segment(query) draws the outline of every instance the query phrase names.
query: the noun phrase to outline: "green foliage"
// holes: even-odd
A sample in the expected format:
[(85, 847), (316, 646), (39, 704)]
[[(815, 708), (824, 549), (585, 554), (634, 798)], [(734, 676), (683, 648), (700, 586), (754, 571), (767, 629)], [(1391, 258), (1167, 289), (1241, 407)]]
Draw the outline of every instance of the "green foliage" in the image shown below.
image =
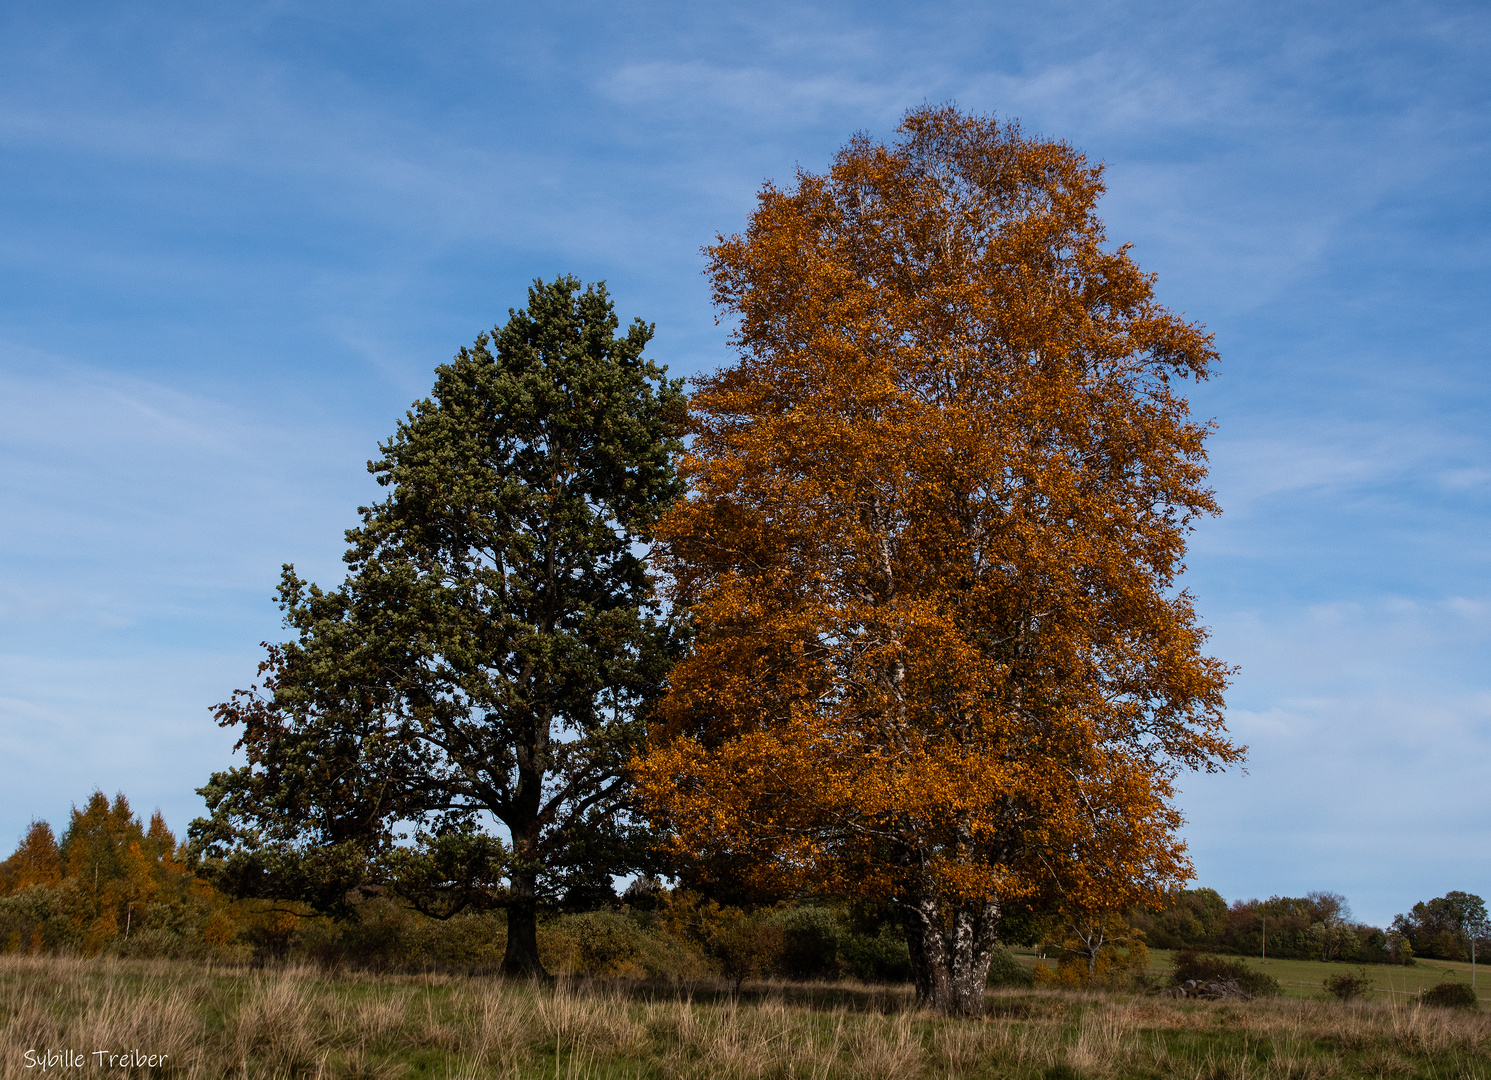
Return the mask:
[(674, 979), (688, 977), (705, 977), (710, 973), (702, 955), (653, 926), (649, 928), (637, 919), (616, 911), (602, 910), (576, 914), (566, 914), (540, 924), (539, 940), (546, 967), (556, 971), (599, 978)]
[(1343, 1002), (1365, 996), (1370, 988), (1372, 981), (1367, 975), (1364, 969), (1356, 973), (1344, 972), (1325, 977), (1322, 984), (1326, 992)]
[(902, 983), (911, 977), (911, 962), (904, 934), (898, 926), (845, 908), (810, 905), (760, 910), (752, 916), (687, 889), (667, 890), (647, 885), (628, 890), (627, 898), (638, 903), (629, 909), (629, 916), (645, 927), (654, 927), (742, 980), (760, 974), (796, 980), (832, 980), (846, 977), (869, 983)]
[(78, 949), (82, 945), (84, 922), (79, 916), (89, 910), (82, 886), (76, 881), (56, 886), (31, 885), (5, 896), (0, 896), (0, 950), (7, 952), (25, 952), (36, 953)]
[(1235, 982), (1243, 993), (1252, 997), (1272, 997), (1282, 995), (1283, 991), (1278, 981), (1268, 974), (1254, 970), (1240, 960), (1227, 959), (1220, 956), (1203, 954), (1185, 949), (1174, 956), (1172, 982), (1178, 986), (1192, 980), (1202, 984)]
[(571, 924), (577, 931), (579, 969), (588, 974), (603, 976), (623, 974), (645, 950), (647, 936), (635, 922), (613, 912), (597, 911), (571, 917)]
[(1471, 938), (1475, 938), (1482, 950), (1491, 943), (1491, 929), (1484, 900), (1480, 896), (1462, 891), (1451, 891), (1443, 896), (1414, 904), (1410, 912), (1396, 916), (1392, 928), (1407, 939), (1415, 956), (1456, 961), (1469, 959)]
[(1441, 982), (1423, 993), (1422, 1000), (1426, 1004), (1442, 1007), (1452, 1007), (1478, 1009), (1478, 998), (1474, 989), (1468, 983), (1454, 982)]
[(1406, 966), (1414, 964), (1412, 945), (1407, 936), (1395, 929), (1384, 935), (1386, 952), (1392, 962)]
[(1373, 963), (1411, 963), (1412, 948), (1401, 934), (1396, 938), (1375, 927), (1353, 922), (1344, 897), (1330, 892), (1312, 892), (1303, 897), (1274, 896), (1266, 900), (1235, 901), (1230, 907), (1213, 889), (1198, 889), (1172, 893), (1167, 902), (1154, 909), (1137, 909), (1128, 915), (1133, 925), (1144, 932), (1148, 944), (1153, 948), (1180, 949), (1259, 956), (1266, 950), (1268, 958)]
[(993, 952), (989, 974), (988, 985), (992, 987), (1006, 987), (1029, 986), (1035, 981), (1032, 971), (1020, 964), (1010, 952), (1001, 948), (996, 948)]
[(236, 914), (246, 928), (244, 934), (260, 957), (272, 956), (287, 961), (309, 962), (329, 969), (350, 968), (374, 971), (445, 970), (492, 971), (500, 965), (506, 946), (506, 921), (502, 913), (467, 911), (445, 920), (430, 919), (387, 897), (378, 896), (360, 902), (356, 918), (333, 919), (317, 916), (307, 908), (299, 915), (289, 915), (284, 904), (245, 903)]
[(1225, 934), (1228, 923), (1228, 908), (1226, 902), (1214, 889), (1202, 888), (1172, 893), (1169, 904), (1157, 910), (1139, 909), (1130, 914), (1129, 920), (1134, 927), (1142, 931), (1148, 944), (1157, 949), (1216, 948)]
[(840, 973), (839, 955), (841, 942), (847, 935), (845, 929), (832, 910), (817, 906), (803, 906), (772, 913), (768, 918), (782, 932), (782, 947), (775, 966), (776, 972), (786, 978), (803, 981), (837, 978)]
[[(656, 602), (641, 550), (659, 513), (681, 493), (671, 465), (685, 408), (679, 384), (642, 355), (653, 329), (638, 321), (622, 337), (606, 290), (566, 277), (530, 288), (528, 307), (439, 368), (431, 397), (416, 403), (369, 469), (389, 492), (347, 535), (349, 574), (341, 588), (325, 592), (285, 567), (278, 597), (295, 640), (269, 648), (258, 689), (237, 693), (217, 711), (221, 724), (239, 727), (248, 765), (215, 774), (202, 791), (212, 815), (192, 824), (192, 836), (219, 882), (236, 895), (291, 898), (345, 917), (370, 887), (393, 886), (404, 900), (442, 918), (472, 906), (510, 909), (509, 961), (535, 971), (534, 910), (543, 902), (582, 909), (612, 899), (611, 875), (650, 866), (650, 846), (641, 823), (629, 814), (623, 772), (645, 734), (644, 713), (668, 670), (677, 643)], [(507, 826), (511, 848), (479, 827), (487, 813)], [(412, 845), (398, 831), (413, 822)]]
[[(839, 957), (844, 973), (863, 982), (872, 983), (901, 983), (911, 980), (913, 972), (909, 950), (904, 934), (899, 928), (887, 925), (872, 933), (850, 931), (839, 943)], [(995, 963), (1002, 950), (995, 950)]]
[(999, 931), (999, 939), (1006, 944), (1033, 947), (1048, 939), (1057, 931), (1061, 918), (1054, 903), (1034, 903), (1026, 906), (1015, 903), (1002, 909)]
[(712, 936), (706, 949), (724, 976), (734, 983), (737, 993), (745, 979), (758, 978), (775, 970), (782, 956), (785, 939), (783, 928), (765, 915), (742, 915), (725, 920)]
[[(781, 951), (771, 972), (779, 977), (799, 981), (832, 980), (847, 977), (869, 983), (902, 983), (911, 977), (911, 961), (903, 930), (895, 925), (854, 917), (848, 909), (806, 905), (781, 909), (767, 915), (768, 920), (781, 928), (783, 936)], [(998, 957), (1008, 957), (1002, 950), (997, 950)]]

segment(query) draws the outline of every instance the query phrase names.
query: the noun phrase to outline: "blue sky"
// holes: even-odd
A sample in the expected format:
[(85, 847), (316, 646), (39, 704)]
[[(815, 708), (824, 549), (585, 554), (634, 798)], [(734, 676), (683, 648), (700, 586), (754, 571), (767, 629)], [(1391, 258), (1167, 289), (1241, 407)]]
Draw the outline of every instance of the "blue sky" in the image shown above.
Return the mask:
[(1012, 118), (1107, 163), (1109, 235), (1157, 275), (1160, 299), (1214, 330), (1223, 362), (1192, 403), (1217, 421), (1212, 477), (1225, 513), (1195, 533), (1188, 580), (1219, 655), (1243, 668), (1228, 699), (1232, 731), (1252, 748), (1248, 773), (1184, 780), (1187, 834), (1201, 879), (1230, 899), (1336, 889), (1372, 922), (1456, 887), (1491, 896), (1491, 424), (1491, 188), (1491, 10), (1477, 3), (691, 4), (42, 4), (16, 0), (0, 11), (0, 823), (4, 846), (36, 815), (57, 823), (96, 786), (161, 810), (178, 831), (202, 808), (192, 790), (228, 761), (233, 736), (214, 727), (207, 708), (252, 677), (260, 640), (282, 636), (271, 596), (282, 561), (327, 584), (341, 579), (342, 533), (374, 491), (363, 464), (444, 359), (523, 300), (529, 279), (564, 272), (608, 281), (622, 314), (657, 322), (654, 354), (681, 375), (729, 360), (701, 275), (700, 246), (741, 227), (763, 180), (821, 168), (854, 131), (888, 138), (906, 108), (933, 101)]

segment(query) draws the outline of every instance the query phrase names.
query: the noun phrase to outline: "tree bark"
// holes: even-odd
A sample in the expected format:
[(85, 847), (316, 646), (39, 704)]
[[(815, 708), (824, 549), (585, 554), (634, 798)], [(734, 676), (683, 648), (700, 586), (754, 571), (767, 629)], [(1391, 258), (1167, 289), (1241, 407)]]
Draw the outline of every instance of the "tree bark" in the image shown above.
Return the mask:
[(513, 866), (509, 872), (508, 930), (502, 972), (504, 976), (549, 978), (538, 954), (536, 935), (537, 881), (542, 862), (539, 856), (541, 833), (540, 811), (544, 776), (550, 764), (549, 757), (552, 715), (546, 707), (530, 713), (532, 726), (525, 733), (525, 744), (516, 747), (517, 782), (508, 816), (504, 820), (511, 830)]
[(505, 953), (500, 972), (505, 976), (529, 978), (549, 978), (549, 973), (544, 969), (539, 956), (536, 938), (536, 876), (530, 872), (515, 872), (510, 879), (512, 897), (507, 908), (507, 931)]
[(984, 1010), (984, 995), (995, 946), (998, 906), (994, 902), (943, 903), (934, 897), (923, 897), (902, 906), (903, 925), (911, 958), (918, 1005), (952, 1016), (979, 1016)]

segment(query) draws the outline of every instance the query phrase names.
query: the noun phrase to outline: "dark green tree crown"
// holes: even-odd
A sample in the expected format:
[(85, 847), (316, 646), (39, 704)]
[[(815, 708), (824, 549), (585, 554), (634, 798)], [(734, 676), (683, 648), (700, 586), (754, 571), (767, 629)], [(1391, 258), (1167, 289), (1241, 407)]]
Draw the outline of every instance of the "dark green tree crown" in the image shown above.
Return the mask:
[[(410, 873), (474, 889), (501, 864), (514, 887), (551, 893), (602, 882), (643, 862), (639, 827), (628, 816), (623, 772), (645, 731), (644, 711), (663, 681), (675, 650), (673, 631), (656, 602), (644, 556), (651, 526), (683, 489), (672, 468), (686, 410), (680, 384), (643, 355), (654, 328), (635, 320), (622, 336), (607, 290), (562, 277), (530, 287), (527, 306), (438, 368), (432, 394), (414, 405), (368, 467), (389, 495), (361, 512), (362, 524), (347, 532), (349, 575), (340, 590), (323, 591), (285, 566), (278, 598), (296, 640), (272, 648), (263, 672), (265, 694), (241, 693), (219, 709), (220, 723), (243, 725), (249, 767), (216, 774), (204, 792), (215, 815), (193, 829), (219, 853), (344, 847), (357, 858), (321, 858), (335, 875), (376, 875), (379, 859), (391, 858)], [(417, 827), (428, 841), (423, 857), (393, 843), (398, 825)], [(487, 813), (508, 826), (511, 850), (480, 831)]]

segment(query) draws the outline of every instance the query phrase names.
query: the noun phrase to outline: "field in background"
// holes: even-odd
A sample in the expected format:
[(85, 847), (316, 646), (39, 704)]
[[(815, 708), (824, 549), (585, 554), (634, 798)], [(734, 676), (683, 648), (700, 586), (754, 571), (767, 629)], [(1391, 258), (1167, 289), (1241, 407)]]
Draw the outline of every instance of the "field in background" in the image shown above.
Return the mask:
[[(1419, 993), (1443, 982), (1471, 983), (1471, 963), (1418, 958), (1412, 966), (1384, 965), (1363, 965), (1286, 959), (1262, 961), (1259, 957), (1238, 957), (1228, 955), (1227, 960), (1241, 960), (1251, 968), (1267, 973), (1280, 982), (1287, 998), (1313, 998), (1322, 995), (1322, 983), (1328, 977), (1344, 973), (1365, 974), (1371, 985), (1372, 998), (1416, 998)], [(1150, 950), (1149, 974), (1164, 979), (1169, 978), (1175, 953), (1167, 950)], [(1483, 1008), (1491, 1009), (1491, 971), (1486, 963), (1477, 963), (1475, 986)], [(1038, 961), (1038, 955), (1030, 949), (1010, 950), (1022, 966), (1031, 967)]]
[(0, 956), (0, 1078), (100, 1074), (96, 1066), (43, 1072), (27, 1067), (26, 1050), (127, 1051), (170, 1056), (158, 1075), (180, 1077), (696, 1078), (703, 1080), (786, 1077), (856, 1080), (930, 1077), (1026, 1080), (1200, 1077), (1273, 1078), (1433, 1077), (1491, 1080), (1491, 1015), (1419, 1006), (1401, 998), (1356, 1004), (1295, 1000), (1213, 1003), (1124, 995), (1010, 989), (991, 992), (989, 1017), (950, 1021), (913, 1010), (906, 991), (847, 986), (753, 985), (738, 999), (714, 983), (561, 983), (551, 987), (512, 984), (480, 977), (331, 974), (313, 968), (217, 969), (187, 962)]

